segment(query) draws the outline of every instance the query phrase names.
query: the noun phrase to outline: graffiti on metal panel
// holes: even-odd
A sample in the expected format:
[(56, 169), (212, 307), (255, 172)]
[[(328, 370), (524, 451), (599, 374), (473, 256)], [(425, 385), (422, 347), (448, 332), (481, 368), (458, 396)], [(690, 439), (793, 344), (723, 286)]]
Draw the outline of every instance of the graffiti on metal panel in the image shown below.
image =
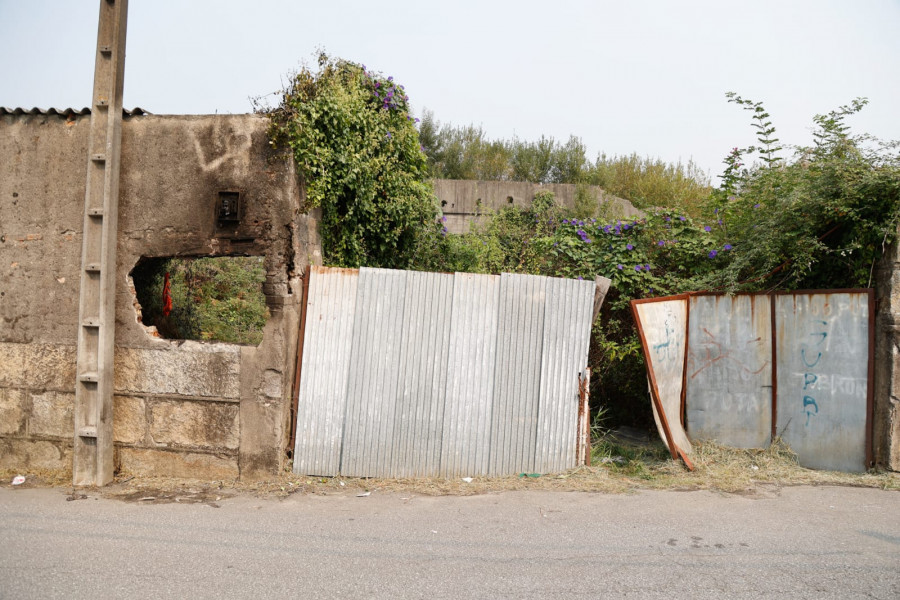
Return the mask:
[[(737, 367), (742, 380), (748, 380), (751, 376), (758, 375), (769, 366), (770, 361), (766, 360), (757, 369), (755, 365), (748, 365), (737, 356), (733, 355), (730, 347), (718, 341), (717, 337), (706, 328), (702, 328), (705, 337), (699, 344), (702, 349), (700, 353), (691, 353), (692, 363), (699, 366), (690, 374), (692, 379), (705, 370), (722, 361), (727, 361), (725, 364)], [(763, 344), (762, 337), (756, 337), (744, 341), (744, 346), (752, 344)]]
[(819, 415), (819, 407), (816, 399), (813, 395), (816, 389), (816, 384), (819, 379), (820, 374), (814, 371), (822, 357), (822, 346), (829, 335), (826, 329), (829, 324), (826, 320), (811, 320), (812, 331), (809, 335), (813, 340), (814, 347), (810, 348), (810, 342), (805, 342), (801, 345), (800, 352), (801, 359), (807, 370), (803, 375), (804, 380), (803, 389), (802, 409), (807, 417), (805, 425), (809, 425), (811, 417)]
[(669, 317), (667, 317), (664, 324), (665, 336), (665, 341), (657, 344), (653, 345), (653, 350), (655, 351), (656, 357), (660, 362), (665, 362), (679, 359), (680, 349), (680, 344), (678, 339), (675, 335), (675, 329), (670, 322)]

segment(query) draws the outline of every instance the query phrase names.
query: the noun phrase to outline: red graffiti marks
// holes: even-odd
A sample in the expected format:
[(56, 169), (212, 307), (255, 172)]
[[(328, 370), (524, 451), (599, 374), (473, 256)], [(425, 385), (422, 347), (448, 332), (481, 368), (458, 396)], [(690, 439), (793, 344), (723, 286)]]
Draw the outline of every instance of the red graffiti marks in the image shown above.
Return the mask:
[[(716, 336), (707, 329), (702, 328), (705, 338), (699, 342), (700, 352), (691, 352), (691, 359), (693, 364), (699, 366), (689, 375), (692, 379), (702, 372), (720, 361), (726, 361), (737, 368), (744, 379), (760, 373), (770, 365), (770, 361), (765, 360), (762, 365), (755, 369), (733, 355), (733, 350), (717, 340)], [(764, 343), (762, 338), (758, 337), (744, 341), (744, 345)]]

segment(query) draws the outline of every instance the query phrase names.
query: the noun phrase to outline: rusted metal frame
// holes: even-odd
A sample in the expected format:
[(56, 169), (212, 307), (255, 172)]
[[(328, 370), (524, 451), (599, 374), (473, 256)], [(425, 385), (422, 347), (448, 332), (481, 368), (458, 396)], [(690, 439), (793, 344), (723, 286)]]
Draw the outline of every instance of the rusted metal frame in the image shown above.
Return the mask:
[(304, 348), (306, 321), (308, 309), (308, 304), (309, 288), (311, 273), (313, 266), (309, 264), (302, 277), (302, 288), (301, 311), (297, 348), (297, 356), (292, 389), (292, 396), (290, 420), (290, 427), (289, 440), (286, 452), (291, 453), (292, 459), (296, 440), (296, 431), (299, 406), (299, 392), (301, 377), (302, 361)]
[(778, 398), (777, 344), (778, 338), (776, 312), (776, 298), (777, 294), (769, 294), (770, 300), (771, 344), (771, 360), (772, 372), (771, 379), (772, 383), (771, 392), (771, 437), (770, 444), (775, 442), (778, 437), (777, 430)]
[(687, 435), (686, 404), (687, 370), (688, 359), (690, 351), (690, 300), (691, 294), (688, 294), (685, 309), (685, 346), (682, 376), (681, 400), (680, 415), (681, 425)]
[(590, 387), (590, 379), (591, 371), (589, 367), (584, 372), (579, 374), (579, 403), (576, 448), (576, 466), (589, 465), (591, 461), (590, 442), (590, 416), (589, 409)]
[(655, 406), (665, 434), (667, 438), (665, 441), (669, 449), (673, 460), (677, 460), (680, 453), (684, 459), (683, 452), (677, 452), (676, 448), (667, 417), (661, 403), (655, 374), (648, 358), (649, 354), (649, 348), (640, 318), (636, 308), (639, 304), (665, 301), (683, 299), (687, 300), (689, 296), (686, 293), (681, 295), (645, 299), (631, 300), (630, 304), (644, 352), (647, 371), (651, 389), (651, 400)]
[(876, 323), (875, 316), (876, 308), (875, 293), (873, 289), (868, 289), (868, 340), (869, 344), (868, 355), (866, 423), (865, 436), (866, 464), (867, 468), (875, 467), (874, 450), (874, 389), (875, 367), (875, 329)]

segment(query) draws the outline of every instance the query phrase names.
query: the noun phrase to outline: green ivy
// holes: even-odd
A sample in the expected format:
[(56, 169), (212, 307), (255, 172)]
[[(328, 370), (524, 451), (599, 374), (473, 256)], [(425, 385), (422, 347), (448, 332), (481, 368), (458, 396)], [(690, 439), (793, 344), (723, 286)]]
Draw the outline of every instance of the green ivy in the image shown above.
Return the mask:
[(426, 163), (404, 86), (354, 63), (319, 54), (317, 72), (304, 67), (297, 73), (284, 93), (280, 107), (270, 113), (272, 144), (289, 146), (305, 182), (309, 207), (322, 207), (321, 233), (326, 264), (347, 267), (369, 266), (403, 268), (409, 265), (421, 236), (433, 230), (437, 210), (432, 187), (426, 178)]

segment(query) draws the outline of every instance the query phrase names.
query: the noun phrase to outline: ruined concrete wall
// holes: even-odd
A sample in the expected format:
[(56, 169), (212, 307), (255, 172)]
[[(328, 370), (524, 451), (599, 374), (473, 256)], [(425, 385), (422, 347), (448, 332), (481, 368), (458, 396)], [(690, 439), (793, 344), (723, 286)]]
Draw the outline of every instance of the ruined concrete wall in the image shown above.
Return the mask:
[(876, 315), (874, 416), (873, 438), (876, 462), (881, 466), (900, 472), (900, 243), (891, 246), (876, 272)]
[[(433, 182), (436, 195), (440, 202), (446, 221), (446, 227), (450, 233), (460, 234), (468, 232), (471, 223), (480, 221), (479, 215), (506, 207), (514, 206), (522, 208), (530, 207), (536, 193), (543, 191), (553, 192), (556, 204), (570, 209), (575, 207), (576, 184), (544, 184), (525, 182), (458, 180), (437, 179)], [(613, 196), (596, 186), (588, 186), (588, 190), (600, 205), (607, 205), (610, 215), (622, 218), (640, 216), (644, 213), (636, 208), (627, 200)]]
[[(123, 124), (118, 247), (114, 424), (117, 466), (132, 473), (211, 478), (267, 477), (281, 469), (286, 441), (300, 310), (302, 273), (309, 263), (322, 263), (315, 217), (303, 213), (302, 190), (290, 157), (271, 150), (266, 134), (267, 119), (254, 115), (215, 116), (144, 116), (127, 118)], [(80, 260), (89, 117), (80, 115), (0, 114), (0, 467), (68, 468), (71, 459)], [(267, 274), (264, 291), (270, 315), (259, 347), (153, 338), (139, 320), (130, 272), (141, 257), (238, 255), (263, 255)], [(239, 191), (243, 205), (240, 223), (223, 225), (216, 217), (220, 191)]]

